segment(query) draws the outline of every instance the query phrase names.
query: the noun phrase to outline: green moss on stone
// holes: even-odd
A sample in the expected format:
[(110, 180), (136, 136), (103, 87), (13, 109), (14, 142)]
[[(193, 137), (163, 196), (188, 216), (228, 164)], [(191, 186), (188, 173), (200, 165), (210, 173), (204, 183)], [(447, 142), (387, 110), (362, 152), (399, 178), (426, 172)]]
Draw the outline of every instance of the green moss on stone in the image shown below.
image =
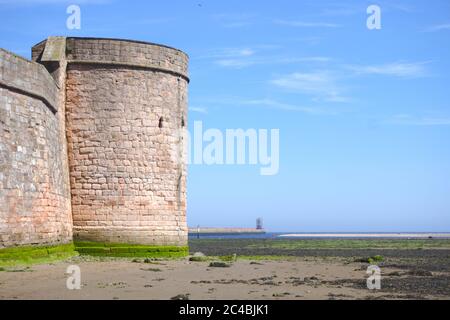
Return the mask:
[(382, 262), (384, 261), (384, 257), (380, 255), (375, 255), (377, 256), (369, 257), (367, 260), (368, 263), (373, 265), (377, 265)]
[(193, 256), (189, 258), (189, 261), (196, 262), (202, 262), (211, 261), (209, 260), (214, 259), (214, 257), (202, 256)]
[(75, 249), (82, 255), (100, 256), (121, 257), (152, 257), (171, 258), (188, 256), (188, 246), (149, 246), (134, 244), (107, 243), (93, 242), (75, 242)]
[(24, 246), (0, 249), (0, 266), (6, 266), (27, 265), (41, 263), (48, 263), (69, 258), (76, 255), (75, 248), (73, 242), (68, 244), (50, 246)]

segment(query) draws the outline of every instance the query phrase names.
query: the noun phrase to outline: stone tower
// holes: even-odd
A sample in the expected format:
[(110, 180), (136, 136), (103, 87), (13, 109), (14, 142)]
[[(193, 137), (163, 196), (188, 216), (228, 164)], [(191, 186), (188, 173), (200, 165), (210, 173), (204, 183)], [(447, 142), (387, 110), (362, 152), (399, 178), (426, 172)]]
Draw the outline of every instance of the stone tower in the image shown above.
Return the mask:
[[(71, 241), (73, 235), (75, 241), (122, 244), (187, 246), (186, 201), (186, 165), (183, 159), (184, 142), (182, 132), (187, 123), (188, 56), (184, 53), (169, 47), (146, 42), (112, 39), (51, 37), (32, 48), (32, 61), (15, 58), (18, 62), (27, 66), (20, 79), (14, 79), (14, 74), (2, 70), (11, 67), (12, 54), (0, 51), (7, 59), (1, 63), (4, 86), (0, 87), (0, 99), (7, 101), (0, 106), (0, 135), (7, 135), (9, 145), (4, 146), (3, 136), (0, 144), (0, 248), (26, 244), (48, 244)], [(37, 187), (43, 194), (37, 202), (28, 180), (43, 182)], [(22, 238), (13, 235), (19, 227), (23, 229)], [(13, 88), (14, 81), (27, 88)], [(30, 134), (20, 136), (24, 130)], [(27, 214), (31, 219), (22, 219)]]

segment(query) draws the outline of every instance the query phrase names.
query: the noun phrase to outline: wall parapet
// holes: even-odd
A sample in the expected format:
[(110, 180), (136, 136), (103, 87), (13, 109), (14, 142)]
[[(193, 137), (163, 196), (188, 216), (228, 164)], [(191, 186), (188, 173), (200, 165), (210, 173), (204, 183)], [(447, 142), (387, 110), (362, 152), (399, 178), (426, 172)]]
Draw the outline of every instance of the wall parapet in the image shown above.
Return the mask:
[(184, 78), (189, 82), (188, 73), (188, 55), (177, 49), (157, 44), (138, 41), (102, 38), (84, 38), (68, 37), (66, 40), (66, 57), (69, 64), (86, 64), (111, 65), (127, 67), (133, 67), (156, 70), (162, 72), (171, 73)]
[(1, 87), (27, 95), (40, 100), (49, 107), (52, 112), (56, 113), (58, 109), (57, 101), (58, 93), (58, 88), (56, 82), (48, 72), (44, 66), (38, 63), (28, 60), (6, 50), (0, 48), (0, 87)]

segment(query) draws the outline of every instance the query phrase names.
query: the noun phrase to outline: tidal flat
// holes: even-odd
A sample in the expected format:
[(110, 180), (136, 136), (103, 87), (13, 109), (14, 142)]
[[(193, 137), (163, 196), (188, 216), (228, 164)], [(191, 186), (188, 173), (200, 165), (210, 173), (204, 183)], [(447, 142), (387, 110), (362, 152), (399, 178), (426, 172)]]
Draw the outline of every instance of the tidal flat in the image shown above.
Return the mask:
[[(450, 299), (450, 240), (442, 239), (402, 240), (350, 239), (192, 239), (189, 244), (191, 256), (195, 254), (196, 258), (188, 257), (173, 259), (140, 258), (136, 259), (122, 258), (80, 256), (54, 263), (0, 268), (0, 299), (213, 299), (346, 299)], [(66, 284), (69, 275), (65, 273), (70, 265), (80, 266), (81, 285), (79, 290), (68, 290)], [(381, 270), (380, 290), (367, 289), (368, 265), (377, 265)]]

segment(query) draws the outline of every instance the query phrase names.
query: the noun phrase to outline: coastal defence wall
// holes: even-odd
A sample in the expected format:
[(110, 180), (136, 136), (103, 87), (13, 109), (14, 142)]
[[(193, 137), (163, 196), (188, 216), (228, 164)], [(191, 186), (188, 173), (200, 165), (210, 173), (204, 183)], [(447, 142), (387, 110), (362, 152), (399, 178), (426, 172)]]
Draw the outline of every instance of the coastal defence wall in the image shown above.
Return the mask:
[(186, 246), (188, 233), (186, 221), (186, 166), (181, 157), (184, 146), (182, 131), (187, 123), (187, 55), (178, 50), (155, 44), (124, 40), (83, 38), (66, 38), (66, 58), (68, 62), (66, 86), (66, 119), (70, 178), (72, 197), (73, 229), (75, 240), (114, 243)]
[(50, 37), (32, 47), (32, 62), (0, 48), (0, 264), (12, 259), (20, 260), (30, 255), (42, 257), (63, 251), (70, 255), (74, 247), (78, 252), (97, 255), (143, 256), (162, 255), (180, 256), (187, 253), (188, 228), (186, 222), (186, 163), (184, 157), (184, 132), (187, 122), (188, 56), (184, 53), (171, 47), (137, 41), (113, 39)]
[(72, 221), (67, 160), (67, 152), (64, 132), (64, 113), (61, 94), (58, 85), (58, 79), (54, 79), (43, 65), (27, 60), (0, 48), (0, 248), (29, 245), (52, 245), (72, 242)]

